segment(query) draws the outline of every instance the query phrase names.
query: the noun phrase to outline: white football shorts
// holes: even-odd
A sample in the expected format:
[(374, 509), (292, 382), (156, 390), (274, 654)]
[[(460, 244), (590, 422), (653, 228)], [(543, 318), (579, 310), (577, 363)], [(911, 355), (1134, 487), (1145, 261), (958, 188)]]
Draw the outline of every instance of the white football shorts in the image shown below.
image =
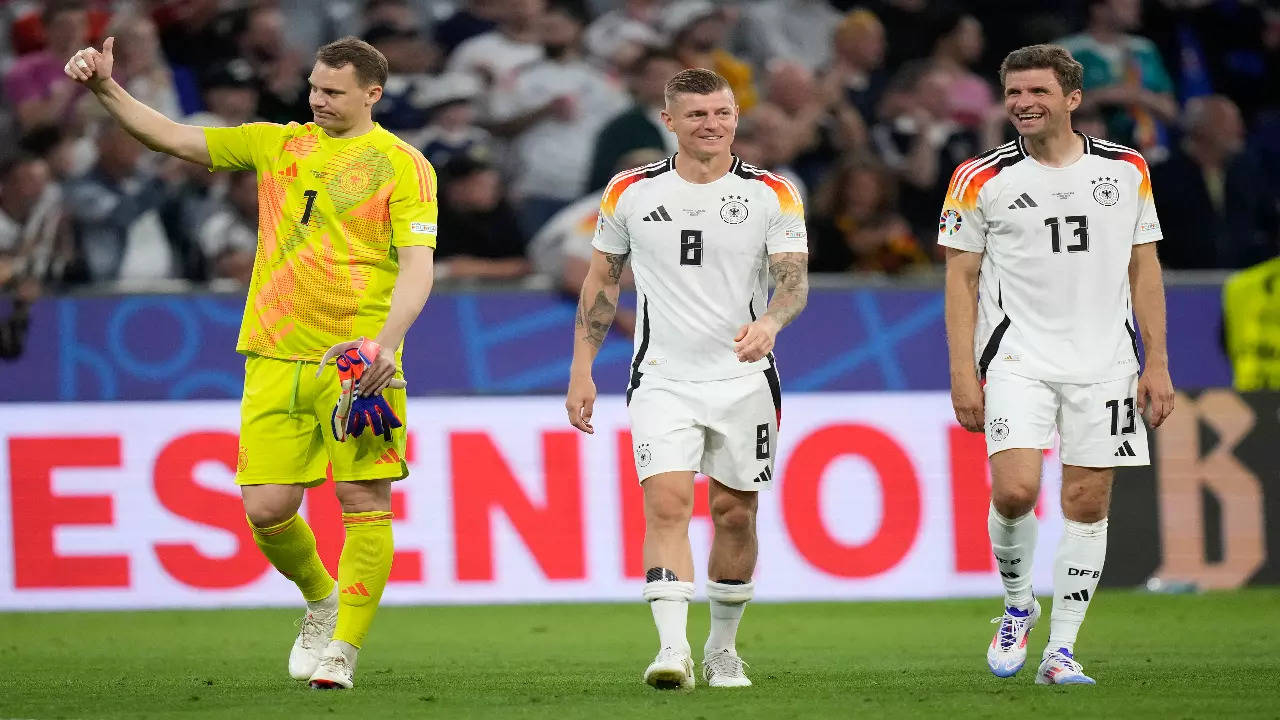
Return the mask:
[(772, 484), (780, 408), (780, 387), (775, 365), (764, 371), (730, 379), (706, 381), (682, 381), (663, 378), (648, 374), (633, 376), (628, 403), (637, 476), (640, 481), (660, 473), (674, 471), (700, 471), (732, 489), (751, 491), (767, 488)]
[(985, 389), (986, 442), (989, 456), (1006, 449), (1021, 448), (1047, 449), (1052, 447), (1055, 427), (1061, 439), (1060, 457), (1064, 464), (1086, 467), (1104, 467), (1150, 465), (1147, 430), (1136, 405), (1137, 375), (1105, 382), (1086, 384), (1047, 382), (1001, 371), (989, 371), (986, 378)]

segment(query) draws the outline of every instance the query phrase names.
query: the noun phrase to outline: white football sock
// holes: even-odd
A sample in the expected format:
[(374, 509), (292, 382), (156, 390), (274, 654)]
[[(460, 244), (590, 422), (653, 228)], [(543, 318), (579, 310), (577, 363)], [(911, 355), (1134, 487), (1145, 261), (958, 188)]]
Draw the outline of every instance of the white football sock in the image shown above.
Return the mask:
[(1038, 521), (1033, 511), (1014, 519), (1005, 518), (991, 505), (988, 520), (988, 531), (1005, 592), (1005, 606), (1027, 610), (1031, 608), (1034, 600), (1032, 585), (1032, 567), (1038, 534)]
[(1064, 519), (1064, 531), (1054, 563), (1053, 604), (1049, 639), (1046, 652), (1063, 648), (1072, 651), (1081, 624), (1096, 592), (1106, 555), (1108, 520), (1105, 518), (1095, 523), (1082, 523)]
[(710, 631), (704, 650), (704, 655), (717, 650), (726, 649), (736, 651), (736, 633), (747, 602), (753, 598), (754, 583), (725, 583), (708, 581), (706, 587), (710, 605), (711, 624)]
[(690, 648), (687, 638), (687, 621), (688, 605), (694, 591), (694, 583), (668, 580), (646, 582), (643, 592), (645, 599), (649, 601), (655, 624), (658, 631), (660, 649), (670, 647), (689, 653)]

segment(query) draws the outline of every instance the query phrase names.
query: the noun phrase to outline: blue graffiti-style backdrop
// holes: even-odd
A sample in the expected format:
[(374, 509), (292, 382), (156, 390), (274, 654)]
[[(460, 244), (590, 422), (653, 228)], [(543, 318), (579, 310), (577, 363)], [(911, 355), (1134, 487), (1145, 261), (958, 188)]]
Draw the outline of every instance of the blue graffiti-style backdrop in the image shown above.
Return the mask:
[[(0, 385), (3, 400), (46, 401), (143, 400), (239, 397), (244, 361), (234, 350), (244, 296), (230, 295), (144, 295), (44, 299), (35, 306), (26, 354), (5, 369), (14, 381)], [(404, 365), (412, 394), (469, 394), (562, 393), (567, 383), (574, 309), (571, 302), (549, 292), (521, 291), (438, 293), (407, 338)], [(942, 295), (938, 290), (855, 289), (812, 291), (808, 309), (780, 336), (777, 354), (787, 390), (945, 390), (948, 381)], [(1177, 386), (1191, 388), (1230, 385), (1230, 370), (1220, 344), (1220, 286), (1172, 286), (1168, 297), (1171, 364)], [(597, 359), (596, 378), (601, 392), (616, 393), (625, 389), (631, 342), (611, 337)]]

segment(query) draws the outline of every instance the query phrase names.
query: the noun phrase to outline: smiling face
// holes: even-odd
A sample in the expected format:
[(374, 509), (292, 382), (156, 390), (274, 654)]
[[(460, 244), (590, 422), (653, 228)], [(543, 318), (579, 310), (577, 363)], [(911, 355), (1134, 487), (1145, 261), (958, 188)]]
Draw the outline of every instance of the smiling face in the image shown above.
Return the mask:
[(677, 137), (680, 151), (702, 160), (730, 152), (738, 120), (738, 109), (731, 90), (725, 88), (704, 95), (690, 92), (677, 93), (668, 103), (662, 114), (664, 123)]
[(1079, 89), (1065, 95), (1053, 70), (1045, 68), (1010, 71), (1005, 78), (1004, 101), (1007, 114), (1014, 127), (1023, 138), (1033, 139), (1051, 136), (1070, 129), (1070, 113), (1079, 106), (1082, 94)]
[(348, 63), (337, 69), (322, 62), (317, 61), (308, 79), (311, 87), (309, 101), (316, 124), (331, 134), (340, 134), (371, 118), (371, 107), (381, 96), (382, 88), (377, 84), (362, 88), (357, 79), (354, 64)]

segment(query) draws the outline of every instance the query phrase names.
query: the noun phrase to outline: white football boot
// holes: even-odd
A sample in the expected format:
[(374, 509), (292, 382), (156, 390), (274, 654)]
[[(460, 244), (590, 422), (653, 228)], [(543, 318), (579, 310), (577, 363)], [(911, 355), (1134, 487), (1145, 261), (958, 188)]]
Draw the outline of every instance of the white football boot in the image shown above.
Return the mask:
[(310, 678), (309, 686), (313, 689), (331, 690), (336, 689), (351, 689), (353, 685), (353, 678), (357, 659), (356, 655), (358, 650), (353, 648), (348, 651), (344, 651), (343, 644), (338, 641), (331, 641), (325, 649), (320, 659), (317, 669)]
[(746, 676), (744, 670), (747, 664), (733, 650), (725, 648), (711, 652), (704, 655), (703, 666), (703, 677), (709, 687), (745, 687), (753, 685)]
[(666, 647), (659, 651), (655, 659), (648, 667), (643, 676), (644, 682), (657, 689), (693, 689), (695, 685), (694, 672), (694, 665), (689, 651)]
[(1030, 611), (1007, 606), (1003, 615), (993, 619), (991, 623), (1000, 623), (987, 651), (987, 660), (990, 671), (998, 677), (1006, 678), (1011, 677), (1020, 671), (1026, 661), (1028, 636), (1041, 614), (1039, 601), (1034, 601)]
[(1051, 651), (1047, 649), (1038, 670), (1035, 682), (1039, 684), (1077, 684), (1092, 685), (1096, 684), (1094, 679), (1084, 674), (1082, 667), (1074, 658), (1071, 651), (1064, 647)]
[(316, 670), (320, 661), (321, 655), (331, 638), (336, 625), (337, 607), (335, 602), (333, 609), (309, 610), (300, 622), (300, 629), (289, 656), (288, 667), (290, 676), (297, 680), (308, 680)]

